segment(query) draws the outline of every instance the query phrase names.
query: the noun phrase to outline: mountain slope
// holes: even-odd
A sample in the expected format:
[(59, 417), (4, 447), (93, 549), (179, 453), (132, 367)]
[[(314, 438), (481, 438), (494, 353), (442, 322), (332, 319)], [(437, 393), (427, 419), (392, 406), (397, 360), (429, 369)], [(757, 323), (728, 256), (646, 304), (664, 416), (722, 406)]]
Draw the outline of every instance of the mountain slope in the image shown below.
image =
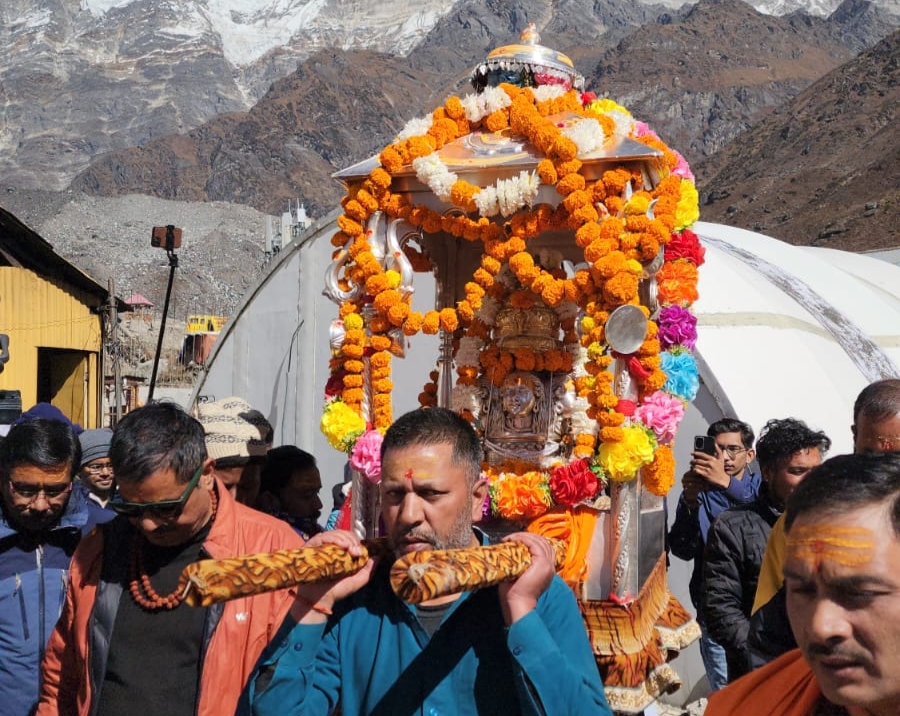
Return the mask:
[[(433, 108), (451, 91), (466, 92), (469, 70), (488, 53), (480, 47), (489, 41), (492, 47), (514, 38), (510, 28), (524, 16), (544, 11), (550, 32), (572, 16), (550, 13), (560, 9), (532, 0), (526, 7), (501, 5), (495, 14), (480, 17), (477, 32), (464, 8), (448, 15), (415, 52), (405, 59), (375, 53), (322, 51), (303, 63), (297, 72), (277, 83), (249, 113), (220, 117), (187, 134), (161, 138), (139, 147), (102, 156), (76, 178), (71, 188), (102, 196), (143, 193), (171, 199), (229, 201), (247, 204), (272, 213), (281, 211), (287, 198), (300, 196), (314, 216), (334, 209), (341, 192), (329, 173), (377, 152), (407, 120)], [(610, 50), (586, 44), (593, 29), (586, 23), (576, 47), (588, 86), (623, 103), (693, 162), (713, 153), (765, 114), (789, 100), (825, 72), (853, 56), (847, 48), (833, 39), (833, 26), (816, 18), (780, 18), (761, 15), (740, 0), (702, 0), (679, 22), (648, 24)], [(439, 64), (427, 49), (438, 45), (445, 49)]]
[(851, 250), (861, 250), (899, 246), (900, 242), (900, 150), (896, 127), (900, 117), (900, 31), (895, 32), (881, 43), (833, 71), (697, 169), (699, 183), (705, 199), (700, 211), (704, 219), (759, 230), (795, 244), (816, 244)]

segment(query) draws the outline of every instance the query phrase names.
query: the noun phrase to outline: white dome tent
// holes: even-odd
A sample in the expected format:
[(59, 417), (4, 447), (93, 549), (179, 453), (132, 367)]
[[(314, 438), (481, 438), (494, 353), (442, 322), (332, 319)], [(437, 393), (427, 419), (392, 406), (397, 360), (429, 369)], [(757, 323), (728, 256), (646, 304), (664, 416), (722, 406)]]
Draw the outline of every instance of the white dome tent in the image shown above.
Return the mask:
[[(859, 391), (872, 380), (900, 376), (900, 267), (863, 255), (821, 248), (793, 246), (765, 235), (701, 221), (693, 227), (706, 249), (706, 263), (699, 269), (699, 300), (691, 307), (698, 319), (697, 359), (701, 378), (701, 389), (682, 421), (675, 447), (679, 476), (687, 463), (693, 435), (704, 433), (709, 423), (725, 415), (740, 417), (758, 431), (769, 418), (795, 417), (825, 431), (833, 441), (831, 455), (851, 451), (852, 404)], [(329, 374), (329, 326), (338, 311), (322, 294), (324, 274), (331, 261), (335, 213), (284, 247), (221, 333), (190, 403), (237, 394), (266, 415), (275, 428), (275, 444), (295, 444), (315, 454), (322, 471), (326, 509), (330, 487), (343, 479), (343, 456), (331, 448), (319, 431), (324, 387)], [(437, 337), (417, 335), (394, 373), (394, 415), (418, 406), (417, 397), (437, 356)], [(703, 692), (704, 680), (696, 643), (671, 663), (684, 680), (684, 689), (665, 700), (683, 704)], [(669, 574), (669, 588), (684, 606), (691, 603), (686, 589), (691, 565), (673, 558)], [(416, 274), (415, 300), (429, 306), (435, 293), (431, 274)], [(671, 517), (680, 491), (676, 486), (668, 496)]]

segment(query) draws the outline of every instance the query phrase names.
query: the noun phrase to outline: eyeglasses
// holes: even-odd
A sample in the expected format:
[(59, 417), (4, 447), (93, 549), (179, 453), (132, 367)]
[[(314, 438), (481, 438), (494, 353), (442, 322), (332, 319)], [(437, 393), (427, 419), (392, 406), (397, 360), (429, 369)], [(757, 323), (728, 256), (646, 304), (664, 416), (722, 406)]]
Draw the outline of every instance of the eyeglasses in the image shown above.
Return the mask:
[(72, 489), (72, 483), (46, 486), (39, 486), (20, 484), (10, 481), (9, 485), (12, 492), (30, 503), (37, 499), (39, 495), (43, 494), (45, 499), (49, 501), (59, 498), (67, 494)]
[(739, 455), (747, 451), (747, 448), (739, 446), (729, 446), (721, 447), (720, 445), (720, 449), (731, 459), (735, 459), (737, 455)]
[(141, 517), (145, 512), (161, 519), (173, 519), (180, 515), (184, 505), (192, 492), (196, 487), (203, 472), (203, 464), (196, 471), (181, 496), (177, 499), (143, 503), (122, 501), (119, 497), (115, 497), (108, 502), (107, 506), (118, 514), (130, 518)]
[(110, 462), (105, 462), (107, 463), (85, 465), (82, 469), (88, 472), (92, 475), (98, 475), (105, 470), (113, 473), (113, 468)]

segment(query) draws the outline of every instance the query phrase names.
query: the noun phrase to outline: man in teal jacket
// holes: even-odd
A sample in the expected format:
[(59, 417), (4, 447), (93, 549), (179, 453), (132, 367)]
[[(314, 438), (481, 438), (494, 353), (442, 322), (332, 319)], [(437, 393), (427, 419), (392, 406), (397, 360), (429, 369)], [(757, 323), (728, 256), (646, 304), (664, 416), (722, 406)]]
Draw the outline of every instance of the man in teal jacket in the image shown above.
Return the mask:
[[(525, 544), (531, 553), (531, 566), (518, 578), (472, 594), (452, 594), (412, 607), (393, 595), (388, 579), (389, 565), (370, 560), (360, 572), (336, 581), (299, 587), (292, 611), (259, 662), (243, 696), (238, 714), (262, 716), (329, 715), (339, 703), (344, 715), (467, 716), (478, 714), (567, 716), (611, 714), (580, 613), (571, 590), (554, 573), (553, 550), (544, 538), (526, 532), (506, 537)], [(484, 542), (471, 525), (480, 517), (487, 487), (480, 475), (481, 447), (472, 426), (450, 410), (433, 408), (414, 411), (399, 418), (386, 433), (382, 449), (381, 502), (385, 531), (397, 557), (412, 551), (472, 547)], [(334, 544), (360, 555), (360, 541), (349, 532), (331, 531), (314, 536), (307, 546)]]

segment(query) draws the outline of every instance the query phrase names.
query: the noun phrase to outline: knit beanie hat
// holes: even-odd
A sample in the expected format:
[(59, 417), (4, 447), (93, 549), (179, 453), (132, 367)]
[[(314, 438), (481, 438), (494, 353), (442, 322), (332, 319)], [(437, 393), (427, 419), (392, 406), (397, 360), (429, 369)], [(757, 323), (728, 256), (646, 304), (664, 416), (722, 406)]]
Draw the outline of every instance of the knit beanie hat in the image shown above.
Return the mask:
[(49, 403), (41, 402), (36, 404), (16, 418), (13, 425), (25, 422), (29, 420), (41, 418), (63, 422), (71, 426), (76, 435), (80, 434), (83, 429), (79, 424), (73, 423), (59, 408)]
[(272, 442), (273, 429), (271, 425), (259, 411), (252, 409), (250, 405), (241, 398), (230, 397), (197, 406), (197, 416), (204, 428), (206, 435), (206, 445), (209, 456), (214, 459), (259, 457), (264, 456)]
[(113, 434), (112, 430), (105, 428), (84, 430), (79, 436), (82, 452), (81, 463), (81, 467), (95, 460), (108, 457), (111, 439)]

